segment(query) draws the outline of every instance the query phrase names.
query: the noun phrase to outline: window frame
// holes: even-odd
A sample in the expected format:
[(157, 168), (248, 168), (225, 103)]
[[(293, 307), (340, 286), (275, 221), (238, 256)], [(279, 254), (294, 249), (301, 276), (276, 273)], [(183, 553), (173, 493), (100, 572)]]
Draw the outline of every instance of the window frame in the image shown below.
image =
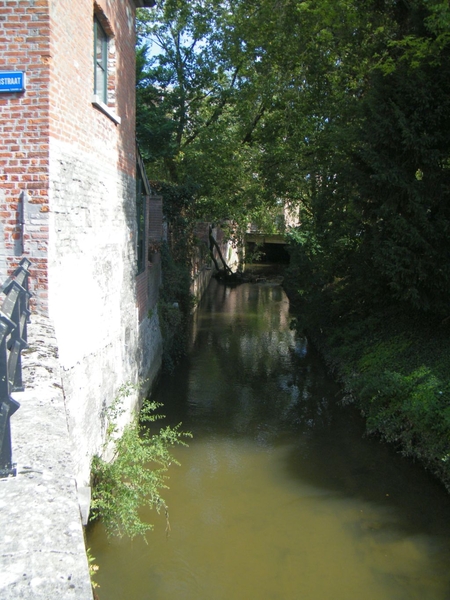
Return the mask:
[[(117, 125), (121, 125), (121, 119), (115, 112), (114, 107), (110, 105), (110, 95), (109, 88), (112, 83), (115, 87), (115, 62), (111, 63), (111, 41), (114, 37), (114, 35), (108, 21), (95, 2), (93, 21), (93, 76), (94, 80), (93, 85), (93, 90), (92, 105), (104, 114)], [(101, 60), (97, 61), (97, 46), (99, 40), (101, 47)], [(101, 74), (101, 82), (98, 81)]]
[[(106, 105), (108, 104), (108, 36), (100, 21), (96, 15), (94, 15), (94, 94), (100, 101)], [(101, 61), (98, 60), (98, 41), (101, 45)], [(99, 82), (99, 69), (101, 74), (101, 82)]]

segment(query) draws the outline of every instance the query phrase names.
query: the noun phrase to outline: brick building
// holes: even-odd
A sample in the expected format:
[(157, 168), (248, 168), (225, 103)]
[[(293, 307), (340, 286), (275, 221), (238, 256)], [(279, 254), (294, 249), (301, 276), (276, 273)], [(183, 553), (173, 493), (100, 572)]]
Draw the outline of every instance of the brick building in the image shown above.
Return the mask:
[[(102, 446), (105, 425), (105, 410), (123, 383), (146, 379), (149, 386), (160, 365), (161, 339), (156, 311), (149, 313), (159, 282), (159, 270), (148, 262), (149, 189), (144, 174), (140, 172), (135, 142), (135, 9), (153, 4), (152, 0), (0, 0), (0, 277), (2, 281), (24, 254), (32, 261), (31, 284), (34, 311), (48, 316), (55, 327), (69, 426), (73, 439), (78, 485), (88, 485), (90, 459)], [(138, 401), (137, 393), (126, 400), (128, 417)]]

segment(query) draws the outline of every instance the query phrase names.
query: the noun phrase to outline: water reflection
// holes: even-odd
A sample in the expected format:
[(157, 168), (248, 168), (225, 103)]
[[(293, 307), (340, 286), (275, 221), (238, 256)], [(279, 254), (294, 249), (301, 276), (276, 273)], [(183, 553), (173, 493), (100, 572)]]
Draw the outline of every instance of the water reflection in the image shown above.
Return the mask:
[(107, 541), (99, 524), (90, 531), (89, 542), (100, 566), (100, 600), (132, 599), (173, 600), (269, 599), (290, 600), (449, 600), (450, 580), (447, 567), (450, 553), (449, 499), (440, 487), (423, 472), (375, 440), (364, 438), (362, 422), (354, 412), (338, 408), (339, 389), (327, 376), (319, 359), (304, 340), (289, 329), (289, 304), (280, 286), (245, 285), (232, 289), (220, 286), (212, 287), (196, 316), (190, 355), (171, 377), (162, 380), (155, 399), (164, 403), (169, 422), (183, 421), (183, 427), (195, 433), (189, 448), (176, 449), (182, 467), (171, 471), (170, 488), (165, 496), (170, 509), (172, 531), (169, 539), (164, 538), (165, 522), (153, 513), (147, 517), (156, 525), (147, 542)]

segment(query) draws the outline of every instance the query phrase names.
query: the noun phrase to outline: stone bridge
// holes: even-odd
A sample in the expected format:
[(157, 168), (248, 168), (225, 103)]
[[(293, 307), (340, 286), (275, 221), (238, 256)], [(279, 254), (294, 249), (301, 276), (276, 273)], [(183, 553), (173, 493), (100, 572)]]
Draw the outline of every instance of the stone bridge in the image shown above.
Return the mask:
[(254, 253), (256, 251), (261, 254), (261, 259), (259, 259), (255, 262), (276, 262), (285, 263), (289, 262), (289, 255), (286, 248), (287, 242), (287, 238), (286, 234), (267, 234), (263, 232), (248, 231), (245, 236), (245, 249), (246, 255)]

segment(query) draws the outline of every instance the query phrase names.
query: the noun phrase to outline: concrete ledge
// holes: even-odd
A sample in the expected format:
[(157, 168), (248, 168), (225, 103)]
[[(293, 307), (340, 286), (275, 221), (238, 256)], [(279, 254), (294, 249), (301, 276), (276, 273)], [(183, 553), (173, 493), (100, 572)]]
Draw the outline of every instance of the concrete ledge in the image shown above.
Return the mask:
[(23, 377), (25, 391), (12, 395), (22, 405), (11, 419), (13, 461), (17, 463), (17, 478), (0, 479), (0, 599), (7, 600), (19, 598), (24, 599), (93, 600), (77, 493), (75, 484), (70, 442), (54, 332), (50, 321), (44, 317), (32, 315), (28, 333), (29, 349), (23, 353)]

